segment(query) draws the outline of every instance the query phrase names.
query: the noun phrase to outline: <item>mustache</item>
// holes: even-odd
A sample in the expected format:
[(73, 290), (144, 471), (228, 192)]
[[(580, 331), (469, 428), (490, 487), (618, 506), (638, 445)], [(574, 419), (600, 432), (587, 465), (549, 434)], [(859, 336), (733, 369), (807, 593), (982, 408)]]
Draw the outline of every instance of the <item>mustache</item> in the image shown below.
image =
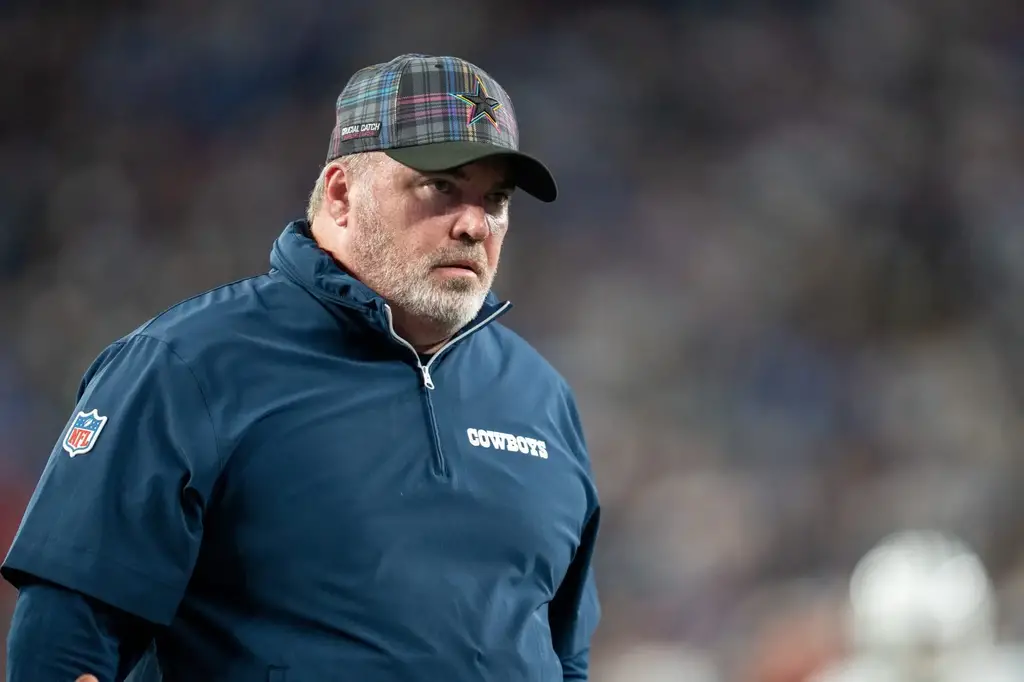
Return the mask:
[(432, 261), (431, 267), (438, 267), (453, 264), (470, 264), (479, 273), (487, 271), (487, 261), (486, 254), (481, 251), (469, 250), (445, 250), (435, 256)]

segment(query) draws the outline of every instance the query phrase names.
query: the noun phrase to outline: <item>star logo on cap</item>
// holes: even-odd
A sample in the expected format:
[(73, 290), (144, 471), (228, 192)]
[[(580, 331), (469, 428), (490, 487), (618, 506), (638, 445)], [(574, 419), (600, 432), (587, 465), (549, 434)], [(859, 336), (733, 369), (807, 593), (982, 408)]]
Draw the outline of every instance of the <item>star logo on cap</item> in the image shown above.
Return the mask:
[(481, 79), (477, 75), (476, 80), (476, 91), (471, 93), (449, 93), (454, 97), (471, 106), (467, 118), (467, 126), (471, 126), (485, 117), (495, 128), (500, 129), (495, 112), (503, 106), (499, 101), (489, 96)]

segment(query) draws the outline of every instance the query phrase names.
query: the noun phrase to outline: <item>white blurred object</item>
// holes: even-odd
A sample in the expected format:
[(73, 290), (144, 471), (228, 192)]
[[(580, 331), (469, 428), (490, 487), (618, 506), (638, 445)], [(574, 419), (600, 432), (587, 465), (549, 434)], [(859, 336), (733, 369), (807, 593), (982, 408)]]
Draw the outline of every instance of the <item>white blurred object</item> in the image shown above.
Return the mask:
[(815, 682), (1024, 682), (1024, 658), (1017, 649), (996, 645), (996, 607), (993, 585), (981, 558), (958, 538), (932, 531), (905, 531), (891, 535), (870, 550), (855, 567), (850, 582), (849, 617), (852, 657), (813, 678)]
[(958, 682), (963, 679), (972, 682), (1024, 682), (1024, 651), (1019, 646), (1003, 645), (987, 650), (974, 652), (961, 656), (954, 656), (944, 667), (941, 682)]
[(892, 661), (869, 657), (855, 658), (844, 662), (812, 678), (811, 682), (1024, 682), (1024, 652), (1017, 648), (997, 646), (990, 649), (979, 650), (967, 655), (952, 655), (943, 659), (934, 667), (926, 671), (913, 671)]
[(882, 661), (867, 658), (861, 659), (855, 658), (838, 664), (812, 677), (811, 682), (919, 682), (915, 679), (903, 676), (892, 666)]
[(721, 682), (722, 678), (712, 660), (701, 652), (683, 645), (656, 644), (652, 643), (635, 646), (613, 657), (602, 665), (595, 676), (596, 682)]
[(940, 655), (944, 653), (963, 652), (995, 643), (996, 617), (993, 587), (980, 557), (958, 539), (936, 532), (907, 531), (892, 535), (868, 552), (855, 568), (850, 582), (850, 622), (853, 645), (859, 652), (887, 657), (912, 657), (918, 654)]

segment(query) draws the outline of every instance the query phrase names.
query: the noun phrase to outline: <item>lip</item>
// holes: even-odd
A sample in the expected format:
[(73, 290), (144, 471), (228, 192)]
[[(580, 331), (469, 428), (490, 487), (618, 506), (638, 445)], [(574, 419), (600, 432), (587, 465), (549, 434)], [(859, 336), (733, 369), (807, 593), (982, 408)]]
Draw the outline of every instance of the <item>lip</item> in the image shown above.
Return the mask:
[(480, 267), (475, 261), (467, 260), (460, 260), (456, 261), (452, 261), (440, 264), (435, 267), (438, 269), (451, 269), (464, 270), (479, 275), (480, 273)]

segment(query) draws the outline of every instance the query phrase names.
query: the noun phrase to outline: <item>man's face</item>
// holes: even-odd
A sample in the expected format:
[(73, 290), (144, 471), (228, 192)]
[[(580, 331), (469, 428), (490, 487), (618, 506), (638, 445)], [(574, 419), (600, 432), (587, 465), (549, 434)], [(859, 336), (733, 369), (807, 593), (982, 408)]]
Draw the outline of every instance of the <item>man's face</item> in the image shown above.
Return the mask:
[(383, 156), (380, 163), (353, 180), (349, 190), (349, 246), (354, 274), (403, 314), (427, 321), (450, 335), (468, 323), (479, 313), (497, 271), (503, 240), (508, 227), (508, 203), (512, 188), (506, 163), (498, 159), (485, 160), (450, 171), (422, 174)]

